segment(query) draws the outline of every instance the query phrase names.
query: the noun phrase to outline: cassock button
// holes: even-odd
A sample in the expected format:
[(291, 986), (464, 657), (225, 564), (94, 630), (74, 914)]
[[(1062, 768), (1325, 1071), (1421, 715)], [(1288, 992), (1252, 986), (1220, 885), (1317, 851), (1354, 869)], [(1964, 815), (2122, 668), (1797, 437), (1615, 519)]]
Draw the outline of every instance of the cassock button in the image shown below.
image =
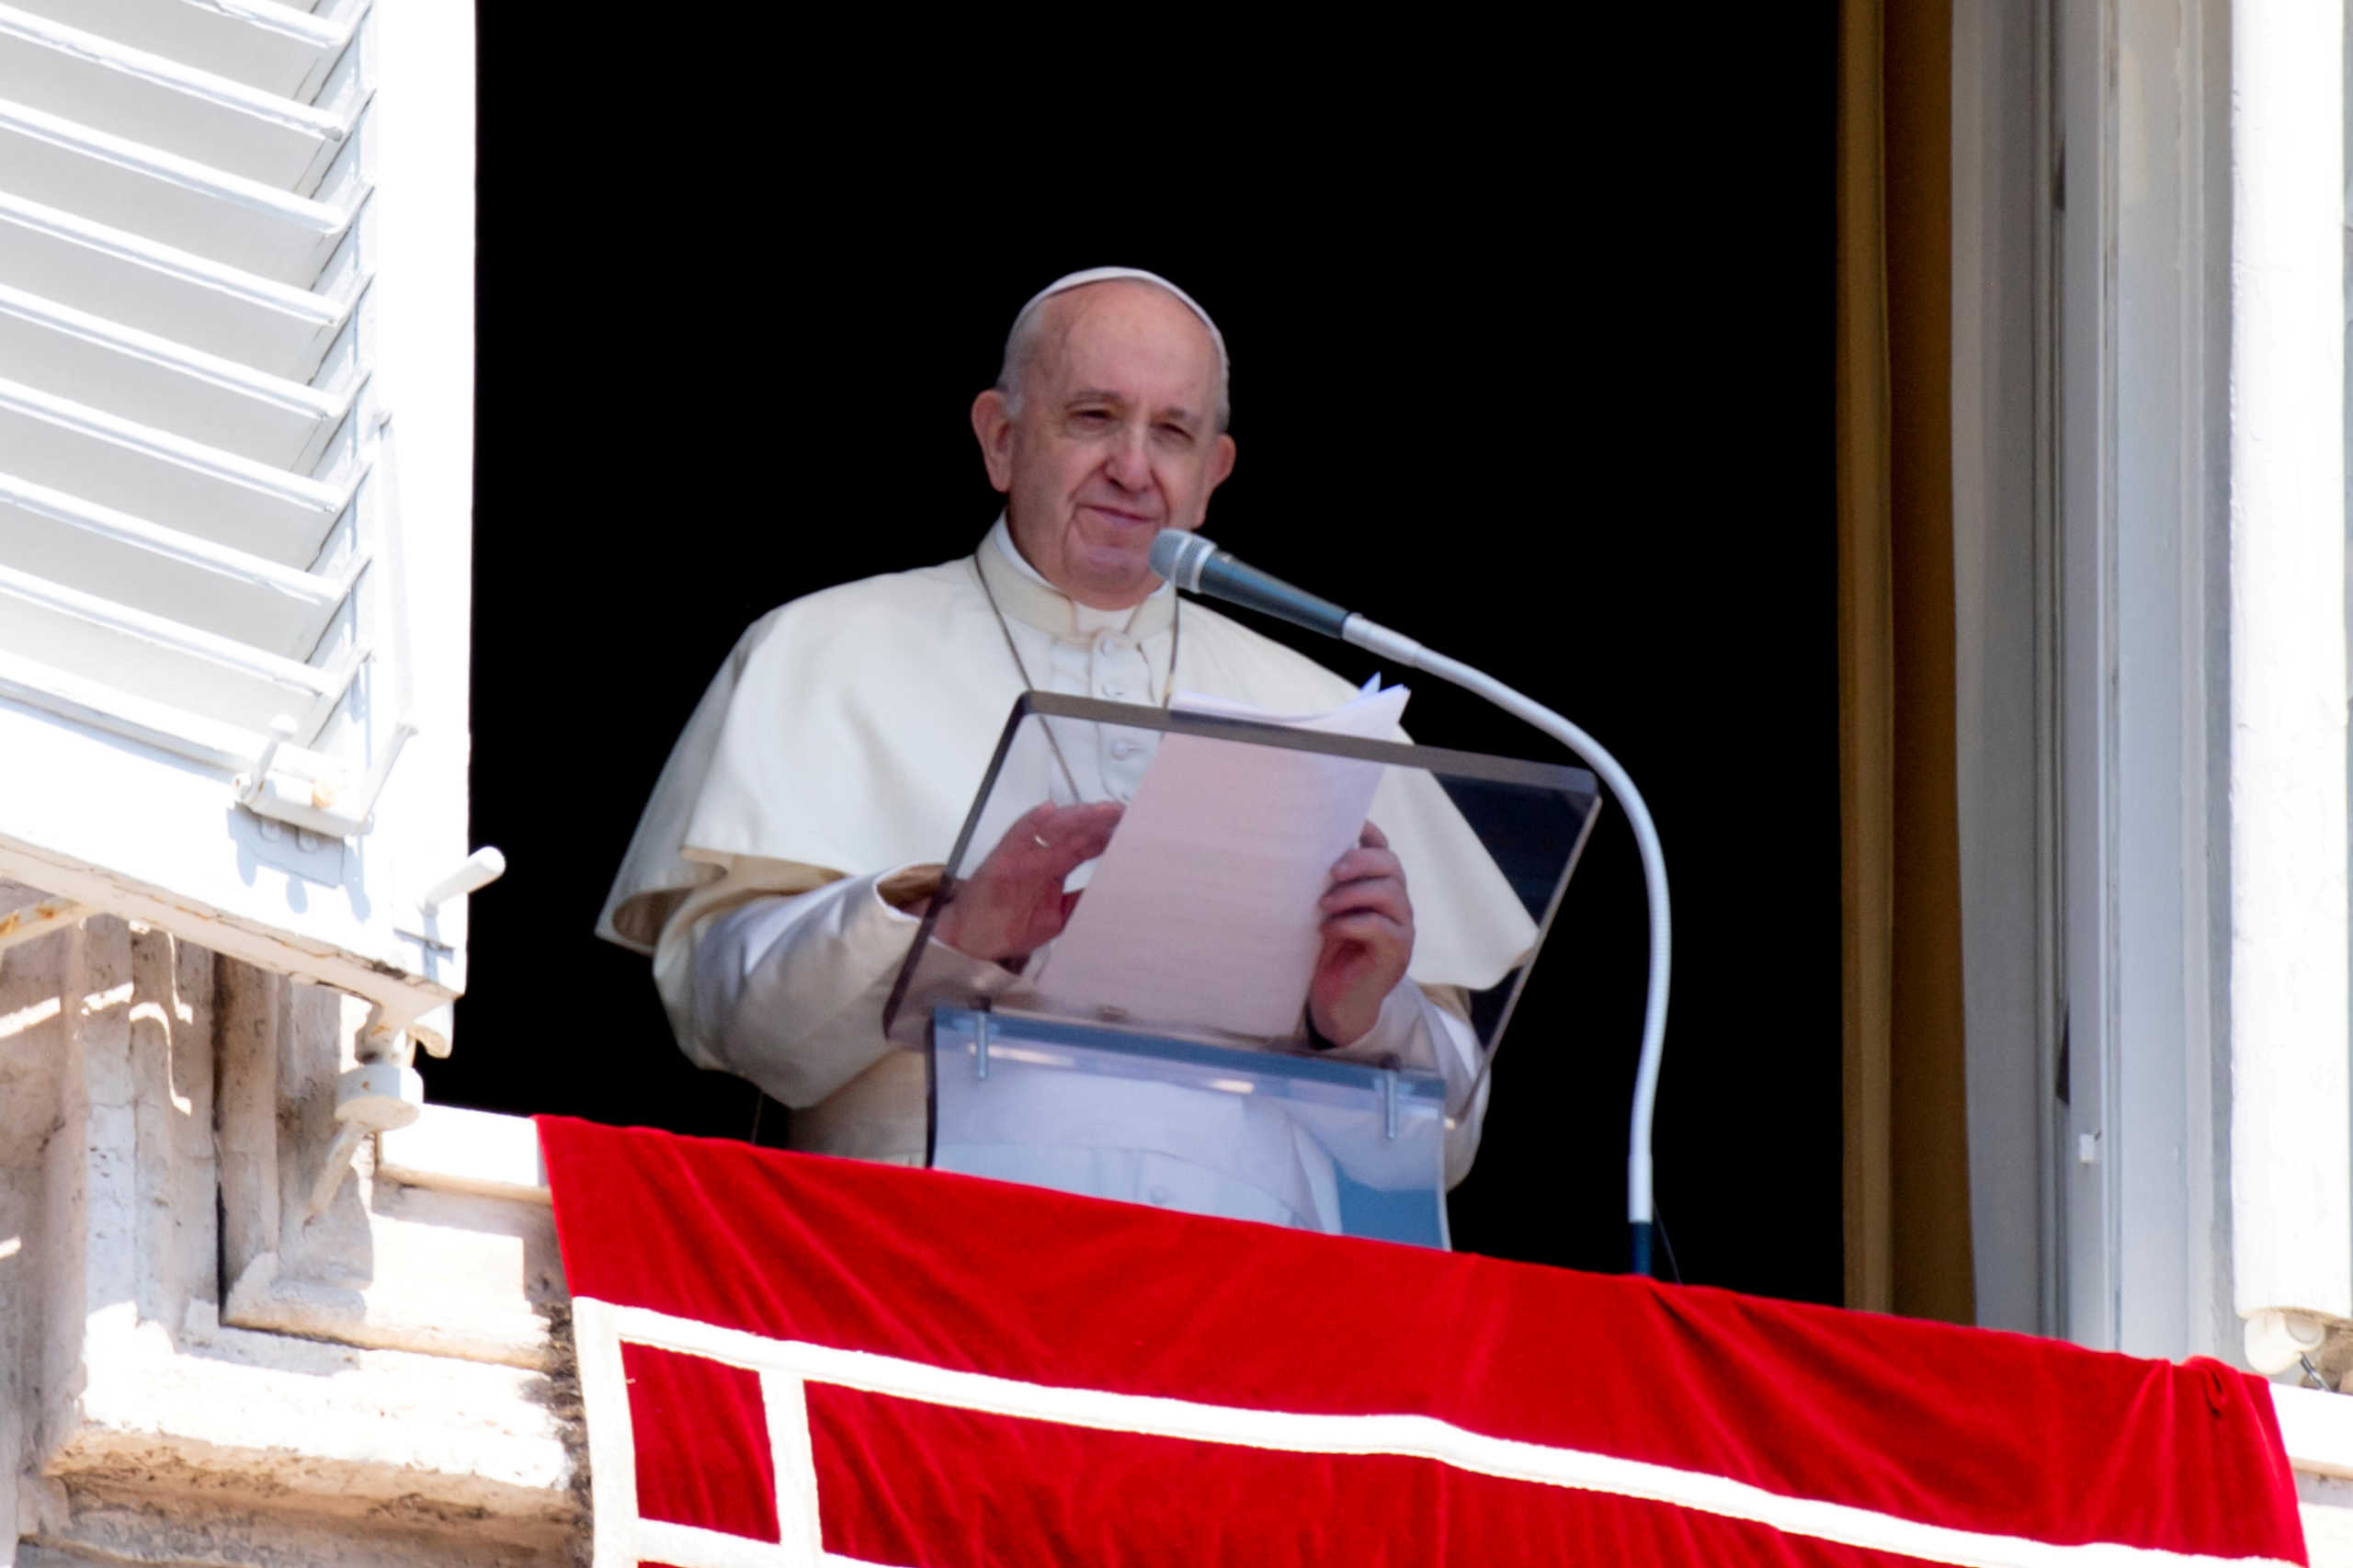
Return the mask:
[(1116, 759), (1124, 760), (1133, 756), (1138, 749), (1137, 744), (1133, 739), (1122, 737), (1111, 743), (1109, 749), (1110, 755)]
[(1168, 1206), (1173, 1195), (1166, 1186), (1155, 1185), (1148, 1190), (1147, 1197), (1150, 1203), (1154, 1206)]

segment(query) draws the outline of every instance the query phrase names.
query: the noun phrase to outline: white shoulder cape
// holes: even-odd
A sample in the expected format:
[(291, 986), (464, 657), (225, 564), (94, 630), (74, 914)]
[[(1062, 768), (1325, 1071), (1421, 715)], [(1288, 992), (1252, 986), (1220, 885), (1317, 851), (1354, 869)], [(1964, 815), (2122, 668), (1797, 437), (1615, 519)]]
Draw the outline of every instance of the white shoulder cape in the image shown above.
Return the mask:
[[(824, 589), (770, 611), (747, 630), (708, 688), (664, 767), (598, 920), (599, 936), (652, 954), (665, 925), (697, 892), (801, 892), (839, 878), (947, 859), (1023, 684), (969, 558)], [(1427, 775), (1390, 769), (1370, 812), (1404, 864), (1418, 931), (1411, 974), (1423, 984), (1486, 989), (1523, 960), (1536, 938), (1534, 923), (1466, 823)], [(1189, 600), (1182, 606), (1175, 686), (1288, 713), (1325, 711), (1356, 695), (1341, 677), (1218, 613)]]

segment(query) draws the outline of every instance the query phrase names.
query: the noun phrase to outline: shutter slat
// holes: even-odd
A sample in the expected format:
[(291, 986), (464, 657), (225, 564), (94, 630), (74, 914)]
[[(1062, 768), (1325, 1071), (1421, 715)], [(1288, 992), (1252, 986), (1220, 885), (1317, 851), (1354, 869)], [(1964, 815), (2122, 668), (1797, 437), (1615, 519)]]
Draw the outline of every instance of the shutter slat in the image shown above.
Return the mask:
[(15, 0), (21, 8), (297, 101), (309, 101), (346, 48), (364, 6), (345, 6), (341, 17), (324, 17), (262, 0)]
[(352, 279), (335, 295), (289, 286), (15, 195), (0, 178), (0, 278), (31, 293), (288, 379), (308, 381), (353, 309)]
[(194, 161), (287, 191), (307, 195), (350, 130), (343, 117), (0, 3), (0, 97), (130, 141), (169, 147)]
[(176, 528), (289, 566), (308, 567), (315, 561), (329, 529), (351, 501), (350, 487), (322, 483), (12, 381), (0, 381), (0, 468), (25, 479), (134, 516), (169, 519)]
[(14, 380), (72, 400), (102, 407), (155, 428), (292, 472), (307, 472), (352, 404), (350, 392), (334, 393), (255, 370), (0, 284), (0, 360)]
[(40, 577), (242, 641), (289, 658), (307, 659), (347, 596), (359, 563), (356, 556), (333, 575), (297, 570), (0, 473), (0, 534), (7, 540), (5, 562)]
[(55, 207), (282, 282), (304, 287), (315, 280), (350, 223), (350, 209), (297, 196), (210, 167), (190, 158), (104, 132), (35, 108), (0, 99), (0, 165), (8, 189), (23, 198)]
[[(130, 690), (108, 686), (87, 676), (0, 648), (0, 733), (15, 732), (30, 751), (42, 733), (28, 725), (53, 713), (95, 731), (140, 741), (164, 752), (190, 758), (219, 770), (233, 770), (258, 754), (262, 737), (256, 732), (178, 710)], [(0, 780), (0, 801), (9, 798), (5, 780)]]
[(314, 666), (0, 565), (0, 647), (28, 659), (73, 668), (94, 679), (226, 723), (263, 732), (281, 713), (297, 719), (298, 739), (308, 740), (324, 716), (323, 700), (339, 696), (349, 672)]

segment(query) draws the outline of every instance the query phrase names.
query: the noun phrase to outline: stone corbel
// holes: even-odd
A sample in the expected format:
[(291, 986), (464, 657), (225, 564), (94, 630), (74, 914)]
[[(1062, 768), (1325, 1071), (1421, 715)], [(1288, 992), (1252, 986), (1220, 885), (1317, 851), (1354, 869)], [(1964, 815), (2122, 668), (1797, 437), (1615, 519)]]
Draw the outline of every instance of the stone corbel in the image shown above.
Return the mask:
[[(551, 1363), (546, 1313), (566, 1299), (547, 1197), (532, 1168), (514, 1172), (511, 1145), (534, 1151), (528, 1121), (425, 1105), (405, 1040), (386, 1051), (365, 1004), (237, 965), (222, 985), (222, 1193), (228, 1286), (222, 1321), (236, 1326), (540, 1369)], [(494, 1176), (472, 1168), (498, 1165)]]

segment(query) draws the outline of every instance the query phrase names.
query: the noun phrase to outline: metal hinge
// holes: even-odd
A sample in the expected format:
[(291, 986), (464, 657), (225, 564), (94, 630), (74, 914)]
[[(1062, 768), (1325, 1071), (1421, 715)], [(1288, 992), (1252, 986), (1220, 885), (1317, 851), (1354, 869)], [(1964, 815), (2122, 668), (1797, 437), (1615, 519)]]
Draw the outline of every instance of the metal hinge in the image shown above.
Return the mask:
[(294, 739), (300, 730), (290, 715), (274, 719), (267, 740), (249, 768), (233, 780), (236, 801), (253, 812), (328, 838), (355, 837), (370, 830), (373, 809), (395, 761), (416, 729), (406, 720), (398, 721), (367, 776), (351, 790), (332, 779), (290, 781), (272, 771), (280, 748)]

